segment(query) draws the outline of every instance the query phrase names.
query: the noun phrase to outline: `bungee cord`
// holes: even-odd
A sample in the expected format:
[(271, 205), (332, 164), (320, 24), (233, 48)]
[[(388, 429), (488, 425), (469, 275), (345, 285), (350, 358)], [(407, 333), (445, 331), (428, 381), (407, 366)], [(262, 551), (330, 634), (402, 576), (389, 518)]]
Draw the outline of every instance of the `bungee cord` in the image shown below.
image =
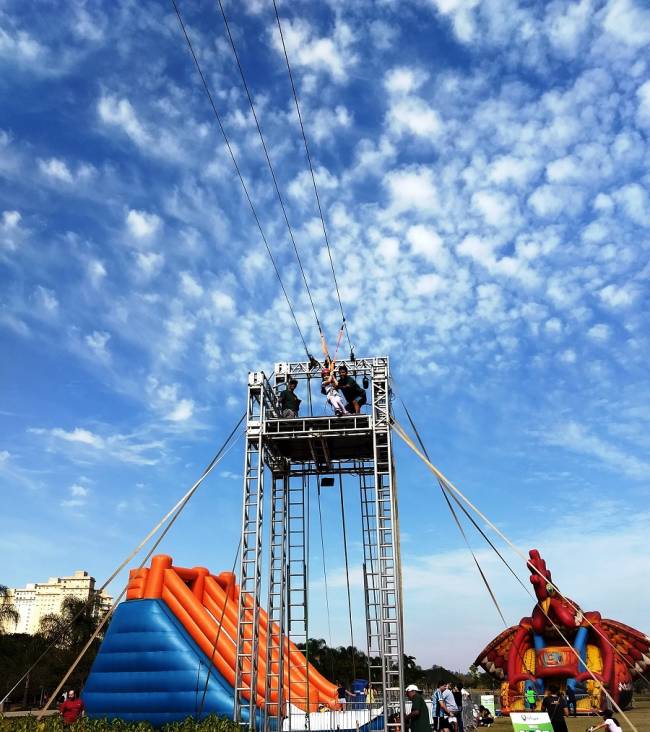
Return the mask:
[(313, 313), (319, 331), (322, 335), (322, 327), (317, 313), (312, 294), (294, 236), (293, 230), (289, 220), (283, 197), (281, 193), (276, 175), (258, 117), (253, 99), (248, 85), (227, 17), (222, 0), (217, 0), (230, 44), (253, 117), (273, 182), (277, 198), (281, 208), (291, 243), (292, 243), (296, 258)]
[(175, 12), (185, 40), (200, 78), (214, 116), (217, 122), (232, 162), (267, 252), (298, 332), (308, 359), (312, 358), (310, 352), (299, 324), (292, 304), (284, 284), (278, 267), (263, 229), (262, 225), (230, 142), (203, 71), (197, 57), (179, 8), (175, 0), (170, 0)]
[(336, 293), (342, 320), (342, 326), (345, 330), (351, 354), (350, 358), (354, 361), (354, 351), (348, 328), (334, 266), (329, 238), (315, 176), (314, 168), (306, 134), (297, 92), (289, 59), (276, 0), (272, 0), (287, 70), (300, 126), (302, 138), (320, 219)]

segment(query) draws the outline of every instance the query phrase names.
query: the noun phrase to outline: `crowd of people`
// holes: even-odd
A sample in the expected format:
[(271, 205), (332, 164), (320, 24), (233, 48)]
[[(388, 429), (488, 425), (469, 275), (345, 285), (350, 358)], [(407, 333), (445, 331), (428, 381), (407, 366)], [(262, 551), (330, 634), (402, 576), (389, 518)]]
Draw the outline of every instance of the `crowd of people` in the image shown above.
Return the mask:
[[(328, 357), (321, 372), (321, 392), (336, 416), (352, 415), (359, 414), (363, 406), (367, 401), (366, 391), (349, 372), (346, 364), (341, 364), (337, 369)], [(287, 383), (286, 388), (279, 393), (278, 398), (281, 417), (287, 419), (298, 418), (301, 400), (296, 394), (297, 380), (292, 378)], [(364, 384), (367, 388), (367, 378)]]
[[(440, 680), (432, 697), (432, 710), (433, 730), (440, 732), (461, 732), (481, 726), (490, 726), (495, 721), (485, 707), (472, 704), (469, 691), (460, 685)], [(406, 689), (406, 694), (412, 705), (406, 720), (412, 732), (430, 732), (431, 728), (428, 709), (421, 690), (415, 685), (411, 684)]]
[[(494, 723), (494, 714), (484, 706), (473, 704), (469, 692), (460, 685), (439, 681), (436, 689), (432, 696), (432, 725), (430, 721), (428, 708), (422, 692), (416, 685), (412, 684), (406, 687), (406, 696), (411, 702), (411, 709), (406, 718), (407, 725), (411, 732), (459, 732), (479, 727), (491, 727)], [(566, 718), (571, 711), (575, 716), (575, 692), (571, 700), (571, 695), (562, 693), (557, 686), (551, 685), (546, 690), (541, 703), (541, 711), (548, 714), (554, 732), (568, 732)], [(604, 710), (601, 714), (604, 722), (589, 728), (589, 732), (603, 729), (607, 732), (622, 732), (620, 724), (613, 715), (612, 710)], [(523, 697), (528, 710), (537, 708), (537, 695), (534, 689), (527, 689)]]

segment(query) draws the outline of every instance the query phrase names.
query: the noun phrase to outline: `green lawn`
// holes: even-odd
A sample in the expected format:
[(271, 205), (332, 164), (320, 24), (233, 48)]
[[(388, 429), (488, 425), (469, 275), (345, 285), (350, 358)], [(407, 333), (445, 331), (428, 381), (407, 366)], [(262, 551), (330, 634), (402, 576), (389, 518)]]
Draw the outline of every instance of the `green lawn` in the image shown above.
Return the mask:
[[(635, 702), (635, 708), (628, 711), (626, 713), (630, 720), (640, 732), (647, 732), (650, 728), (650, 700), (639, 700)], [(571, 717), (567, 719), (567, 725), (570, 732), (584, 732), (592, 724), (596, 724), (602, 722), (602, 718), (598, 717), (587, 717), (584, 716), (576, 718)], [(500, 717), (495, 720), (495, 724), (491, 729), (500, 732), (505, 732), (512, 729), (511, 723), (508, 717)], [(620, 714), (615, 714), (625, 732), (632, 730)]]

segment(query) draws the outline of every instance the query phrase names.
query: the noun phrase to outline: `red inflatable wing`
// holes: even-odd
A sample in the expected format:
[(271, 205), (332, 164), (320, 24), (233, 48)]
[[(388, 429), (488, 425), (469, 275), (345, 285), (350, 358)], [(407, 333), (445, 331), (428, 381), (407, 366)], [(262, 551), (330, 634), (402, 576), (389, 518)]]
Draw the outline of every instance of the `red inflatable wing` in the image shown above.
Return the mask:
[(631, 627), (618, 621), (607, 619), (602, 619), (601, 624), (609, 639), (618, 652), (622, 654), (629, 667), (630, 674), (635, 678), (645, 673), (650, 666), (650, 637)]
[(508, 670), (508, 660), (519, 626), (512, 626), (501, 633), (483, 650), (474, 663), (483, 667), (488, 673), (492, 674), (501, 680), (506, 679)]

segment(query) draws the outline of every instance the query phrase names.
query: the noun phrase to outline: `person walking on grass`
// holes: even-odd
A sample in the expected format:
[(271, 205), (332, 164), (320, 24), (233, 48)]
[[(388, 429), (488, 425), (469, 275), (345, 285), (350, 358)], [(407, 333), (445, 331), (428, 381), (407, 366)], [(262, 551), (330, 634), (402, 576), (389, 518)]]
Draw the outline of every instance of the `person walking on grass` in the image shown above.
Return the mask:
[(414, 684), (410, 684), (405, 691), (407, 697), (411, 702), (411, 711), (406, 715), (405, 720), (408, 724), (410, 732), (431, 732), (428, 709), (420, 689)]

